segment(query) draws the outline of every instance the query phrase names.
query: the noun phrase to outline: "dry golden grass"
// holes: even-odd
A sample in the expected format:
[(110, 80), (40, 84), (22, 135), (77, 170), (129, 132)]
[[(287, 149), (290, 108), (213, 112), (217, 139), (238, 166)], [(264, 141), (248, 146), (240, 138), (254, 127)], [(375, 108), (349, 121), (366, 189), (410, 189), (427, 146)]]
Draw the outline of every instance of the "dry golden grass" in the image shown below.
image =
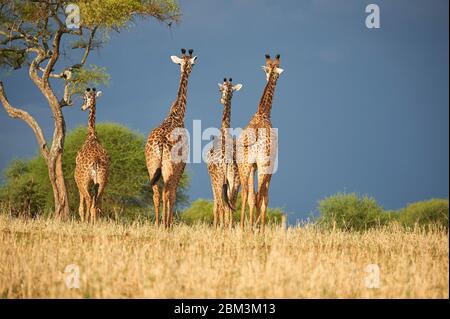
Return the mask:
[[(105, 221), (93, 226), (73, 222), (61, 223), (51, 220), (30, 220), (12, 219), (0, 214), (0, 296), (4, 298), (30, 298), (53, 297), (84, 298), (140, 297), (151, 298), (401, 298), (449, 298), (449, 247), (448, 234), (442, 231), (424, 232), (418, 231), (406, 232), (399, 228), (393, 228), (362, 233), (347, 233), (336, 231), (322, 231), (314, 227), (279, 229), (268, 229), (265, 236), (234, 230), (230, 232), (215, 230), (205, 225), (193, 226), (177, 225), (170, 233), (156, 228), (149, 224), (121, 225)], [(64, 268), (70, 264), (77, 264), (80, 268), (80, 289), (68, 289), (65, 284)], [(381, 272), (381, 280), (379, 289), (368, 289), (365, 284), (366, 273), (364, 268), (369, 264), (378, 264)]]

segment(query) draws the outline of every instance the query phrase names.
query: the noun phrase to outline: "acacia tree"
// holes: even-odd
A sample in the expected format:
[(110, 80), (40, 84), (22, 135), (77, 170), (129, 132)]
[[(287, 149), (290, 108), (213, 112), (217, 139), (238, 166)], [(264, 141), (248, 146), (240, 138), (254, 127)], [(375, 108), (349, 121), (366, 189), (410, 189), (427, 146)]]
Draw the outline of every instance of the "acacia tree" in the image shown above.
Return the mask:
[[(104, 70), (95, 66), (86, 66), (86, 62), (92, 50), (101, 47), (109, 31), (119, 31), (129, 25), (137, 18), (154, 18), (170, 25), (179, 19), (179, 8), (175, 0), (5, 0), (0, 1), (0, 67), (15, 70), (27, 67), (30, 79), (46, 99), (54, 120), (54, 128), (51, 143), (48, 143), (39, 124), (30, 113), (21, 108), (13, 106), (9, 101), (5, 92), (4, 84), (0, 81), (0, 100), (10, 117), (20, 119), (26, 122), (34, 132), (42, 155), (46, 163), (53, 192), (55, 217), (66, 218), (69, 214), (68, 197), (62, 167), (62, 159), (65, 137), (65, 124), (63, 108), (73, 104), (73, 97), (81, 93), (89, 83), (107, 82), (108, 76)], [(59, 85), (64, 93), (58, 98), (56, 89)], [(70, 59), (61, 59), (63, 49)], [(66, 62), (76, 58), (80, 59), (75, 64)], [(66, 11), (75, 10), (67, 16)]]

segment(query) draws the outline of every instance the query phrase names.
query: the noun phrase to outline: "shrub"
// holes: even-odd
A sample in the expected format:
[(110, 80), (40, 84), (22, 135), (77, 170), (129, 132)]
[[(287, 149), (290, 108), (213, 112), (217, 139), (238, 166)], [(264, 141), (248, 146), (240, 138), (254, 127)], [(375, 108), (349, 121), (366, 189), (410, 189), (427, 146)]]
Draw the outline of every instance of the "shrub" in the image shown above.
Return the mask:
[(430, 200), (417, 202), (407, 205), (407, 207), (400, 210), (399, 213), (399, 222), (406, 227), (411, 228), (416, 225), (428, 227), (431, 225), (437, 225), (444, 228), (448, 230), (449, 226), (449, 203), (448, 199), (432, 199)]
[(9, 166), (5, 171), (5, 179), (9, 185), (9, 187), (2, 187), (0, 190), (0, 201), (2, 204), (2, 209), (6, 210), (13, 216), (20, 216), (33, 217), (42, 211), (42, 207), (45, 207), (46, 198), (45, 194), (39, 190), (39, 185), (35, 180), (31, 172), (32, 167), (26, 161), (20, 160), (13, 160)]
[(181, 215), (181, 220), (189, 224), (194, 224), (200, 222), (212, 223), (213, 219), (213, 202), (209, 200), (203, 199), (197, 199), (192, 203), (190, 207), (185, 210)]
[(320, 214), (318, 223), (326, 227), (336, 227), (342, 230), (364, 230), (380, 226), (386, 225), (392, 217), (384, 212), (382, 207), (377, 203), (375, 199), (366, 195), (362, 196), (355, 193), (348, 194), (344, 193), (339, 193), (319, 201), (319, 205), (318, 209)]

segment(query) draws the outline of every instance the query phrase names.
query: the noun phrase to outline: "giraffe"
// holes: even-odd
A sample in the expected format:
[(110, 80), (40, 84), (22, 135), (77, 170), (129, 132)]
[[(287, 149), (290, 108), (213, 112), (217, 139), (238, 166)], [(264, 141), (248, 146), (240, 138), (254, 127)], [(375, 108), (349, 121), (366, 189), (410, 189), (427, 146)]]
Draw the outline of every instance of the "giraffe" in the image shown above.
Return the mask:
[(216, 227), (220, 221), (225, 229), (227, 222), (230, 229), (232, 226), (232, 213), (235, 209), (235, 205), (240, 184), (238, 170), (235, 155), (235, 145), (234, 140), (229, 131), (231, 119), (231, 101), (234, 91), (238, 91), (242, 88), (242, 84), (233, 85), (231, 77), (228, 82), (225, 77), (223, 83), (218, 83), (221, 94), (220, 102), (224, 107), (221, 125), (221, 132), (219, 138), (215, 139), (212, 148), (208, 151), (207, 158), (207, 164), (208, 172), (210, 176), (214, 199), (214, 226)]
[[(250, 221), (249, 219), (251, 229), (254, 223), (253, 211), (256, 204), (257, 223), (260, 222), (262, 232), (264, 232), (267, 207), (268, 205), (268, 194), (269, 186), (274, 167), (277, 148), (277, 136), (272, 130), (271, 118), (270, 117), (273, 97), (277, 81), (283, 70), (279, 67), (280, 63), (280, 54), (271, 60), (270, 55), (266, 54), (266, 64), (262, 67), (266, 75), (267, 84), (266, 85), (259, 103), (258, 109), (239, 138), (237, 148), (238, 169), (242, 187), (241, 194), (242, 199), (241, 216), (241, 229), (244, 229), (246, 204), (248, 199)], [(258, 184), (256, 194), (254, 188), (254, 175), (257, 174)]]
[[(110, 159), (109, 155), (99, 142), (95, 127), (96, 100), (103, 93), (93, 88), (87, 88), (84, 94), (84, 102), (81, 108), (84, 111), (89, 109), (88, 130), (86, 139), (77, 154), (75, 172), (75, 179), (79, 192), (80, 199), (79, 210), (80, 217), (82, 221), (86, 220), (95, 224), (97, 212), (100, 210), (101, 198), (108, 180), (109, 173)], [(94, 193), (92, 197), (89, 191), (92, 184), (94, 185)], [(88, 211), (85, 213), (85, 204)]]
[(197, 58), (193, 53), (192, 48), (187, 55), (185, 49), (181, 49), (182, 57), (171, 56), (171, 60), (176, 64), (180, 65), (180, 81), (176, 99), (172, 105), (168, 114), (162, 123), (157, 127), (152, 130), (148, 137), (145, 150), (146, 162), (153, 191), (153, 200), (155, 211), (155, 225), (159, 226), (160, 195), (158, 181), (162, 175), (164, 185), (162, 191), (163, 226), (169, 229), (173, 222), (173, 212), (178, 184), (183, 173), (186, 163), (188, 148), (187, 134), (184, 129), (184, 121), (186, 106), (186, 99), (189, 76)]

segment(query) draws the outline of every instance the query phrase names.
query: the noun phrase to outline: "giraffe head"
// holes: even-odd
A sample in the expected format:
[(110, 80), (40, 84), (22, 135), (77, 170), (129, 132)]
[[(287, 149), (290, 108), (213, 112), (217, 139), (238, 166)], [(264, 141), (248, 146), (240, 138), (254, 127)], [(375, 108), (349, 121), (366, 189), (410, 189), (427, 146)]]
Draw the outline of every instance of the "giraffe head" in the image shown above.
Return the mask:
[(265, 54), (266, 62), (264, 66), (262, 66), (263, 69), (266, 74), (266, 76), (267, 82), (272, 74), (277, 79), (284, 70), (279, 67), (280, 63), (280, 56), (278, 53), (275, 58), (276, 59), (271, 59), (270, 54)]
[(231, 99), (234, 91), (238, 91), (242, 88), (243, 84), (239, 84), (233, 85), (232, 82), (232, 77), (231, 79), (230, 77), (228, 81), (225, 77), (224, 80), (222, 84), (218, 82), (219, 90), (221, 93), (221, 97), (220, 102), (225, 105), (225, 103)]
[(193, 49), (189, 49), (188, 54), (186, 54), (186, 49), (182, 48), (184, 49), (181, 49), (181, 54), (182, 52), (181, 58), (175, 55), (171, 56), (172, 61), (176, 64), (180, 65), (181, 71), (181, 73), (186, 72), (188, 74), (191, 72), (192, 68), (196, 61), (197, 57), (192, 55), (193, 53)]
[(84, 102), (81, 108), (84, 112), (86, 109), (90, 109), (96, 105), (96, 98), (101, 96), (103, 92), (99, 91), (95, 91), (97, 90), (94, 88), (87, 88), (84, 94)]

